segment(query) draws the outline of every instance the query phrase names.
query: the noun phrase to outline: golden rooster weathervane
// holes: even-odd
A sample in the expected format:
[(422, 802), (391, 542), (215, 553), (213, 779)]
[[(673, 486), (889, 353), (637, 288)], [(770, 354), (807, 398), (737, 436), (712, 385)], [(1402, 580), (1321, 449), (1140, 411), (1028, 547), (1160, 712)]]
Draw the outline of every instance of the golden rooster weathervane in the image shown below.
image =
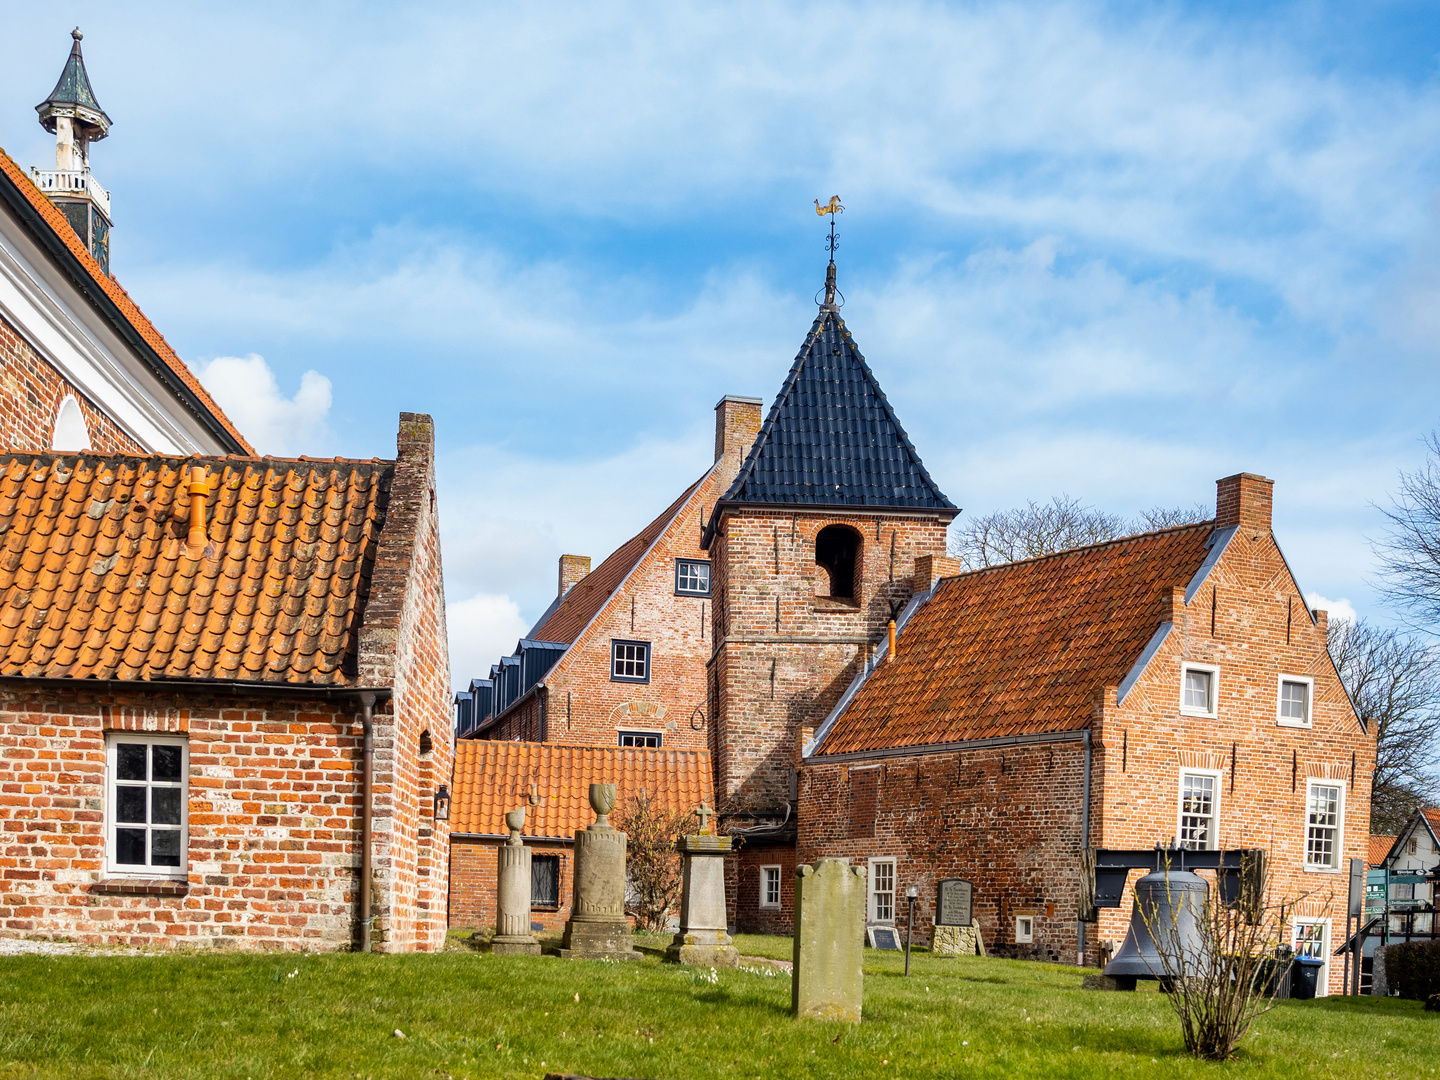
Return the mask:
[[(837, 308), (835, 301), (838, 291), (835, 284), (836, 275), (835, 270), (834, 255), (837, 245), (835, 224), (836, 218), (844, 209), (839, 196), (835, 194), (827, 204), (822, 205), (818, 199), (814, 200), (817, 215), (822, 217), (829, 213), (831, 219), (826, 249), (830, 256), (825, 285), (823, 307)], [(839, 297), (843, 304), (843, 294)]]

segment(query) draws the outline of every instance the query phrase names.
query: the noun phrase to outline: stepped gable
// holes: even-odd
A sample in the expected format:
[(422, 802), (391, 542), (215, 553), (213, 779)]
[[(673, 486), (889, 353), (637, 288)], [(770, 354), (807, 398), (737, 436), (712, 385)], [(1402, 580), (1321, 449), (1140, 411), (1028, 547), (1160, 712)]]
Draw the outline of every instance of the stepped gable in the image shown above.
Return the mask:
[[(959, 512), (933, 481), (837, 311), (828, 306), (821, 309), (737, 477), (715, 510), (727, 504), (766, 504), (923, 509)], [(712, 516), (711, 530), (719, 516)]]
[(1096, 689), (1120, 684), (1160, 624), (1163, 601), (1172, 587), (1185, 587), (1205, 560), (1215, 523), (1207, 522), (1132, 537), (942, 579), (930, 600), (919, 606), (904, 627), (895, 658), (879, 665), (823, 738), (816, 756), (1087, 728), (1091, 723)]
[(623, 544), (597, 567), (574, 585), (527, 635), (530, 639), (571, 645), (683, 507), (704, 477), (689, 487), (665, 510), (639, 533)]
[[(0, 675), (76, 679), (185, 679), (328, 685), (356, 684), (357, 642), (380, 531), (384, 526), (395, 464), (387, 461), (121, 456), (8, 453), (0, 462)], [(197, 553), (188, 548), (191, 472), (198, 465), (206, 476), (206, 546)]]
[[(527, 813), (523, 836), (567, 839), (596, 820), (589, 803), (590, 783), (617, 783), (617, 801), (612, 820), (621, 821), (633, 798), (643, 791), (662, 809), (676, 814), (714, 801), (710, 754), (706, 751), (573, 746), (547, 743), (462, 740), (456, 743), (450, 835), (509, 835), (503, 819), (505, 812), (525, 806)], [(540, 799), (535, 806), (528, 802), (533, 791)]]
[(192, 372), (116, 279), (104, 271), (59, 208), (44, 194), (4, 150), (0, 148), (0, 197), (27, 220), (39, 239), (61, 261), (84, 293), (110, 318), (123, 339), (137, 349), (166, 380), (183, 387), (183, 396), (191, 396), (196, 415), (207, 415), (222, 444), (233, 443), (233, 449), (251, 455), (255, 451)]

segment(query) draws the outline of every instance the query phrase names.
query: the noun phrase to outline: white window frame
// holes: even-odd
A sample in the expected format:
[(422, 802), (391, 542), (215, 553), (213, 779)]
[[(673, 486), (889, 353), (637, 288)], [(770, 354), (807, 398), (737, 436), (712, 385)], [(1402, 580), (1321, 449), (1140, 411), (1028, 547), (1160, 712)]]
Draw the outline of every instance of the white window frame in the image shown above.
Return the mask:
[[(133, 878), (186, 880), (188, 876), (188, 790), (189, 765), (188, 742), (187, 738), (138, 732), (117, 731), (106, 734), (106, 761), (105, 864), (107, 876)], [(181, 750), (180, 780), (177, 785), (181, 793), (179, 836), (181, 863), (178, 867), (153, 866), (148, 863), (150, 848), (148, 841), (151, 826), (147, 823), (147, 865), (124, 864), (117, 862), (117, 787), (136, 786), (130, 781), (117, 781), (117, 748), (121, 743), (178, 746)], [(150, 770), (151, 754), (147, 748), (147, 777)], [(145, 787), (152, 790), (156, 782), (147, 779)], [(151, 800), (147, 794), (147, 820)]]
[(1329, 996), (1328, 979), (1331, 956), (1331, 920), (1327, 918), (1295, 918), (1290, 934), (1292, 949), (1298, 939), (1300, 928), (1304, 926), (1318, 926), (1322, 929), (1320, 958), (1324, 962), (1317, 978), (1316, 997)]
[(1208, 777), (1214, 780), (1214, 796), (1212, 802), (1212, 826), (1209, 846), (1202, 848), (1187, 848), (1187, 850), (1219, 850), (1221, 800), (1224, 772), (1220, 770), (1193, 768), (1180, 769), (1177, 781), (1177, 807), (1176, 832), (1177, 842), (1184, 847), (1183, 832), (1185, 781), (1186, 776), (1199, 776)]
[[(652, 729), (634, 728), (617, 728), (617, 748), (648, 748), (659, 749), (664, 748), (664, 732)], [(627, 736), (632, 737), (651, 738), (655, 739), (655, 747), (627, 747), (623, 741)]]
[[(769, 864), (760, 866), (760, 886), (758, 908), (763, 909), (779, 909), (782, 905), (783, 867), (778, 864)], [(774, 884), (775, 899), (773, 902), (768, 899), (772, 879)]]
[[(688, 596), (704, 598), (711, 596), (713, 587), (713, 568), (710, 560), (689, 558), (677, 558), (675, 572), (675, 594), (681, 596)], [(703, 590), (683, 587), (683, 583), (686, 576), (685, 572), (688, 568), (703, 566), (705, 570), (706, 585)]]
[[(867, 886), (867, 922), (889, 925), (894, 925), (897, 902), (897, 892), (896, 859), (892, 857), (870, 858), (868, 865), (869, 875)], [(876, 889), (877, 881), (876, 868), (883, 865), (889, 865), (889, 881), (890, 913), (888, 917), (881, 917), (877, 901), (881, 891)]]
[[(1304, 826), (1302, 858), (1305, 872), (1338, 874), (1343, 872), (1344, 832), (1346, 805), (1346, 789), (1344, 781), (1319, 778), (1308, 778), (1305, 788), (1305, 799), (1302, 819)], [(1334, 866), (1329, 866), (1310, 862), (1309, 853), (1310, 830), (1309, 813), (1311, 802), (1311, 793), (1315, 787), (1332, 787), (1338, 790), (1337, 810), (1333, 850)]]
[[(1277, 725), (1295, 728), (1311, 728), (1313, 723), (1314, 677), (1281, 674), (1277, 679), (1276, 716)], [(1297, 683), (1306, 685), (1305, 714), (1303, 721), (1281, 716), (1284, 683)]]
[(1035, 918), (1034, 914), (1019, 914), (1014, 917), (1015, 931), (1015, 943), (1033, 943)]
[[(647, 684), (651, 681), (653, 651), (651, 642), (626, 639), (611, 639), (610, 681), (640, 684)], [(642, 674), (619, 674), (620, 665), (640, 666)], [(640, 651), (622, 656), (621, 649), (639, 650)]]
[[(1202, 663), (1183, 662), (1181, 667), (1180, 690), (1180, 710), (1181, 715), (1211, 718), (1215, 718), (1218, 714), (1219, 683), (1220, 671), (1219, 666)], [(1191, 671), (1202, 671), (1210, 674), (1210, 695), (1209, 710), (1202, 711), (1186, 704), (1186, 674)]]

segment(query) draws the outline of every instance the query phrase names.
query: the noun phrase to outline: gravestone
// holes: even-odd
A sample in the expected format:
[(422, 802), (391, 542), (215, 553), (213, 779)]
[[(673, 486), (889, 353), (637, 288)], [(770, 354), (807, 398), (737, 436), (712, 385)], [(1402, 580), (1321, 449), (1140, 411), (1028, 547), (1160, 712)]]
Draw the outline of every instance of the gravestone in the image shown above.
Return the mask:
[(531, 933), (531, 850), (524, 845), (521, 835), (526, 811), (522, 808), (505, 813), (505, 821), (510, 833), (508, 840), (498, 850), (496, 934), (492, 941), (492, 953), (499, 955), (529, 954), (538, 955), (541, 951), (540, 945)]
[(711, 835), (706, 822), (714, 812), (703, 802), (696, 812), (701, 824), (699, 834), (682, 837), (676, 845), (684, 860), (680, 926), (666, 953), (666, 959), (688, 965), (738, 967), (738, 953), (727, 930), (724, 861), (732, 849), (731, 837)]
[(860, 1023), (863, 999), (863, 958), (867, 887), (866, 868), (850, 865), (846, 859), (824, 858), (796, 868), (792, 993), (792, 1015)]
[(979, 925), (963, 926), (951, 926), (936, 924), (932, 930), (931, 945), (931, 952), (938, 955), (986, 955)]
[(973, 886), (968, 880), (957, 878), (940, 879), (937, 885), (937, 899), (935, 925), (970, 927), (973, 921)]
[(638, 960), (642, 955), (632, 947), (631, 930), (624, 911), (626, 872), (626, 835), (610, 825), (608, 817), (616, 802), (616, 784), (592, 783), (589, 787), (589, 800), (598, 820), (586, 829), (576, 831), (571, 915), (565, 926), (560, 954), (564, 958)]

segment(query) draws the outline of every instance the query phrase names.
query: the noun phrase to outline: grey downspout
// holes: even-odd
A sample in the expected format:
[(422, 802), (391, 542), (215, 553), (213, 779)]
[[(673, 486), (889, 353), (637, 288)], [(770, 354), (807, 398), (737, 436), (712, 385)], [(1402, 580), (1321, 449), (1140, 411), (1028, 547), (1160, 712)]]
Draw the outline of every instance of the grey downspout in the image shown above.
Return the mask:
[(377, 696), (372, 692), (363, 692), (359, 695), (363, 735), (361, 859), (359, 916), (360, 924), (360, 952), (371, 952), (372, 837), (372, 798), (374, 767), (373, 710)]
[[(1088, 847), (1092, 773), (1092, 751), (1091, 730), (1087, 728), (1084, 732), (1084, 760), (1081, 850), (1082, 868), (1084, 864), (1084, 853)], [(1077, 966), (1083, 966), (1086, 947), (1086, 925), (1084, 919), (1085, 912), (1079, 912), (1081, 917), (1077, 921), (1078, 930), (1077, 941)]]

